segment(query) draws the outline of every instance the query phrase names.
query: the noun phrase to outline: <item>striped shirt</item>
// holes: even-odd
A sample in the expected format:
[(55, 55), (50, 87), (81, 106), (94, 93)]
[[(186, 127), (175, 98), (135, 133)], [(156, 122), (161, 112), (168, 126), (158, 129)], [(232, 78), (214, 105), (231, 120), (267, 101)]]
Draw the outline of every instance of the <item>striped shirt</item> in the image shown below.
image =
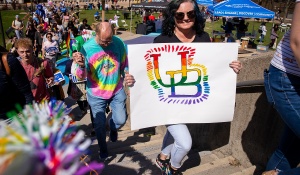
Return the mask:
[(290, 46), (290, 29), (283, 37), (279, 44), (271, 62), (272, 65), (277, 68), (283, 71), (284, 72), (292, 74), (298, 76), (300, 76), (300, 69), (295, 58), (292, 50)]

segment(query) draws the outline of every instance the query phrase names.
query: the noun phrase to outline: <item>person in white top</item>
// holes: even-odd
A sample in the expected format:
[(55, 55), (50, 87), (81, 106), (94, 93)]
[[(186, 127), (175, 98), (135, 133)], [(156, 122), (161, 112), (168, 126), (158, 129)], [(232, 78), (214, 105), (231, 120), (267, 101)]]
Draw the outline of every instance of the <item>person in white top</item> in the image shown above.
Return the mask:
[(260, 36), (260, 43), (259, 41), (260, 44), (263, 43), (265, 35), (266, 35), (267, 30), (265, 24), (267, 23), (263, 22), (262, 21), (260, 28), (260, 29), (262, 32)]
[(47, 59), (49, 62), (50, 64), (51, 62), (52, 67), (55, 67), (55, 65), (57, 58), (58, 55), (57, 55), (59, 51), (59, 46), (57, 41), (52, 40), (53, 35), (50, 32), (46, 34), (47, 39), (48, 40), (44, 42), (42, 48), (42, 57), (43, 59)]
[(300, 32), (299, 34), (300, 26), (300, 0), (296, 1), (292, 23), (292, 29), (285, 34), (278, 46), (271, 63), (269, 70), (265, 72), (265, 87), (268, 100), (278, 112), (284, 123), (283, 133), (278, 147), (270, 158), (266, 167), (266, 171), (262, 175), (283, 175), (300, 174), (300, 167), (296, 167), (300, 162), (300, 95), (299, 91), (300, 83)]
[(15, 32), (17, 39), (20, 39), (22, 36), (22, 30), (24, 26), (22, 21), (19, 19), (19, 15), (17, 15), (16, 14), (15, 19), (12, 23), (12, 28), (16, 29), (15, 30)]

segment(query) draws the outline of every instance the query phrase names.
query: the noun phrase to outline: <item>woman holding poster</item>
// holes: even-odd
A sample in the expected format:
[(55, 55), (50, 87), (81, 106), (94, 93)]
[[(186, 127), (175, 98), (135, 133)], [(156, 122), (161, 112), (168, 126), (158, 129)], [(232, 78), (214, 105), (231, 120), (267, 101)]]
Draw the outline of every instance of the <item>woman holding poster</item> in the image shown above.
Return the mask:
[[(181, 42), (185, 43), (200, 42), (210, 42), (210, 38), (208, 33), (204, 32), (204, 23), (205, 21), (202, 17), (201, 13), (195, 0), (174, 0), (169, 3), (166, 9), (163, 14), (164, 20), (162, 24), (162, 34), (154, 39), (154, 43), (176, 43)], [(181, 162), (187, 154), (191, 148), (192, 144), (192, 139), (188, 129), (185, 124), (175, 124), (167, 126), (167, 133), (166, 133), (163, 141), (161, 153), (158, 156), (156, 160), (156, 164), (163, 172), (163, 174), (170, 175), (174, 175), (183, 174), (178, 170), (181, 166)], [(235, 74), (240, 71), (242, 67), (240, 61), (234, 61), (228, 65), (234, 70)]]

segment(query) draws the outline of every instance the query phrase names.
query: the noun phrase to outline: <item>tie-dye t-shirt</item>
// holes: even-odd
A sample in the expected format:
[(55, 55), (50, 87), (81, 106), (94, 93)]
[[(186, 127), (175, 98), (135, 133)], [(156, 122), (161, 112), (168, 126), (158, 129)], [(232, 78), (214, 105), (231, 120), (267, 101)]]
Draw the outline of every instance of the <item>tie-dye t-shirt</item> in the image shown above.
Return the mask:
[(83, 46), (81, 52), (85, 57), (85, 64), (87, 72), (87, 92), (90, 95), (102, 98), (103, 99), (108, 99), (110, 98), (123, 87), (123, 83), (124, 71), (128, 67), (128, 63), (125, 45), (121, 39), (113, 35), (112, 39), (112, 43), (105, 47), (101, 47), (95, 40), (95, 38), (88, 40)]

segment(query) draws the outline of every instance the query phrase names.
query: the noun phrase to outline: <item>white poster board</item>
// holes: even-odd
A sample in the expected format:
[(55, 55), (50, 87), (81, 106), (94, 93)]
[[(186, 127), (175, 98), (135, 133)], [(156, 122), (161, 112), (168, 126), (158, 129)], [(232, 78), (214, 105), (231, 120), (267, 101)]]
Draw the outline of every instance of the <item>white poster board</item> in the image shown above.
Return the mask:
[(154, 126), (170, 124), (185, 123), (204, 123), (227, 122), (233, 120), (236, 89), (236, 75), (229, 65), (233, 60), (237, 60), (238, 56), (238, 44), (234, 43), (175, 43), (159, 44), (150, 44), (128, 45), (129, 72), (135, 77), (136, 82), (134, 87), (130, 88), (130, 104), (131, 126), (131, 130)]

